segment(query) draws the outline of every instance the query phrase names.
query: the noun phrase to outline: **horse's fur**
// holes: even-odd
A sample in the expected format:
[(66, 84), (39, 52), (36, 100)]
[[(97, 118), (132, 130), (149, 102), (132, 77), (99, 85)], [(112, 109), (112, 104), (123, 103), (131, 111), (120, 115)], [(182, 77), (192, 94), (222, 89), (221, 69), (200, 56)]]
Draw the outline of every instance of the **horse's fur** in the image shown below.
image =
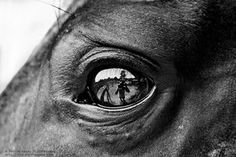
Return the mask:
[[(206, 0), (193, 1), (187, 0), (154, 1), (96, 0), (87, 1), (75, 1), (68, 10), (71, 14), (65, 14), (60, 18), (60, 22), (54, 25), (26, 63), (0, 96), (0, 152), (4, 157), (4, 150), (34, 150), (54, 150), (57, 156), (162, 156), (199, 157), (203, 156), (216, 157), (224, 156), (229, 157), (236, 155), (236, 121), (235, 117), (236, 89), (235, 75), (236, 71), (236, 1)], [(142, 58), (149, 57), (150, 62), (160, 64), (160, 69), (147, 69), (142, 71), (154, 76), (156, 80), (160, 81), (159, 89), (171, 89), (167, 92), (156, 96), (143, 105), (143, 113), (115, 114), (104, 112), (92, 107), (88, 108), (83, 106), (77, 105), (70, 101), (72, 94), (82, 91), (85, 87), (86, 77), (90, 70), (86, 70), (87, 63), (81, 62), (88, 52), (100, 51), (105, 50), (125, 55), (130, 52), (139, 54)], [(132, 121), (126, 123), (127, 117)], [(126, 125), (121, 124), (125, 121)]]

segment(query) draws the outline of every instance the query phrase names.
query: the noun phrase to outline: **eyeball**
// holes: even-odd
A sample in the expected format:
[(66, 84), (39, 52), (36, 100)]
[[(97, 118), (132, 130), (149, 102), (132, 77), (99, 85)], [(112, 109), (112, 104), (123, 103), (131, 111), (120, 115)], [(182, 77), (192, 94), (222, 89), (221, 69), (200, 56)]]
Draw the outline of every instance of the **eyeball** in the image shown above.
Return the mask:
[(136, 72), (132, 72), (129, 70), (121, 68), (109, 68), (107, 69), (103, 69), (97, 72), (91, 80), (93, 82), (91, 82), (89, 87), (94, 96), (96, 100), (98, 105), (102, 107), (126, 107), (124, 106), (135, 104), (139, 102), (145, 98), (149, 93), (153, 86), (153, 84), (151, 80), (143, 75)]

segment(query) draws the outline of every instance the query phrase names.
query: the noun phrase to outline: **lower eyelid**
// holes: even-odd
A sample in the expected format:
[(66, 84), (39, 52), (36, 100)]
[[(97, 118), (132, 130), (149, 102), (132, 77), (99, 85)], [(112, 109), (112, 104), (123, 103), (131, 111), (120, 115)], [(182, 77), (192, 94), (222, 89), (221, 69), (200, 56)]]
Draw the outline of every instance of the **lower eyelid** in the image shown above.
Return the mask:
[[(118, 116), (124, 120), (125, 115), (126, 116), (130, 116), (135, 113), (141, 112), (144, 113), (145, 109), (147, 112), (152, 105), (149, 104), (152, 100), (156, 94), (155, 92), (156, 88), (155, 86), (151, 91), (149, 95), (144, 99), (138, 103), (134, 105), (126, 107), (127, 108), (122, 108), (114, 110), (109, 108), (100, 108), (100, 107), (89, 104), (83, 104), (75, 103), (68, 98), (55, 98), (54, 101), (58, 103), (57, 104), (63, 113), (67, 114), (71, 114), (75, 115), (77, 114), (80, 119), (87, 119), (88, 123), (90, 118), (91, 122), (91, 124), (94, 122), (93, 126), (94, 125), (103, 125), (100, 123), (98, 123), (99, 119), (104, 122), (108, 122), (113, 120), (117, 120)], [(161, 93), (163, 94), (169, 93), (172, 91), (170, 90), (168, 91)], [(71, 109), (70, 112), (63, 112), (68, 109)]]
[[(168, 114), (168, 108), (172, 109), (171, 108), (169, 102), (171, 102), (174, 97), (174, 93), (175, 89), (172, 88), (165, 91), (161, 94), (156, 94), (155, 92), (151, 95), (149, 99), (141, 104), (135, 107), (128, 110), (115, 111), (111, 111), (94, 106), (83, 104), (78, 104), (74, 103), (69, 99), (65, 98), (55, 99), (56, 103), (58, 106), (58, 112), (62, 119), (66, 117), (70, 117), (72, 119), (71, 122), (77, 125), (80, 130), (86, 133), (85, 139), (89, 141), (90, 137), (93, 137), (93, 142), (97, 144), (98, 148), (101, 143), (109, 149), (110, 145), (116, 146), (117, 150), (123, 147), (119, 143), (125, 142), (129, 142), (131, 147), (140, 141), (148, 135), (149, 136), (154, 131), (159, 133), (166, 124), (168, 119), (166, 119), (168, 116), (163, 119), (161, 118), (160, 114)], [(161, 130), (154, 130), (159, 128)], [(119, 141), (116, 140), (119, 139)]]
[[(107, 108), (100, 108), (100, 107), (89, 104), (83, 104), (75, 103), (69, 98), (64, 97), (58, 98), (54, 98), (54, 101), (59, 111), (68, 117), (72, 117), (75, 121), (77, 121), (82, 124), (97, 126), (104, 126), (104, 124), (107, 124), (114, 125), (110, 122), (114, 121), (119, 120), (119, 116), (124, 123), (127, 120), (143, 117), (140, 115), (147, 113), (156, 108), (156, 109), (161, 111), (165, 106), (166, 102), (170, 101), (173, 97), (176, 89), (174, 88), (169, 88), (165, 90), (160, 93), (156, 92), (156, 87), (154, 87), (148, 96), (140, 102), (135, 105), (124, 108), (119, 108), (121, 109), (114, 110)], [(123, 117), (131, 117), (127, 119)], [(138, 114), (139, 112), (143, 114)]]

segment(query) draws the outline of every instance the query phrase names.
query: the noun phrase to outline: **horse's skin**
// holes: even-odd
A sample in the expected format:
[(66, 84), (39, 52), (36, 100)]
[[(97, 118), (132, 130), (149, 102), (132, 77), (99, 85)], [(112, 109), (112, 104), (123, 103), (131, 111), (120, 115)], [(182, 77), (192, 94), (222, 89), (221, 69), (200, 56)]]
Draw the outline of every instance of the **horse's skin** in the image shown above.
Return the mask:
[[(219, 0), (146, 0), (146, 2), (139, 0), (90, 0), (86, 1), (75, 1), (68, 10), (70, 14), (63, 15), (60, 19), (59, 25), (55, 24), (27, 62), (10, 83), (0, 97), (0, 150), (1, 156), (6, 156), (9, 152), (18, 156), (21, 151), (51, 151), (57, 156), (63, 157), (124, 156), (185, 157), (231, 157), (236, 156), (235, 116), (236, 84), (235, 76), (236, 72), (236, 26), (236, 5), (234, 0), (223, 1)], [(73, 102), (72, 98), (85, 90), (88, 76), (91, 71), (98, 66), (102, 65), (106, 66), (107, 60), (124, 68), (127, 66), (151, 78), (156, 85), (156, 89), (150, 97), (133, 109), (122, 111), (108, 111), (93, 104), (86, 105)]]

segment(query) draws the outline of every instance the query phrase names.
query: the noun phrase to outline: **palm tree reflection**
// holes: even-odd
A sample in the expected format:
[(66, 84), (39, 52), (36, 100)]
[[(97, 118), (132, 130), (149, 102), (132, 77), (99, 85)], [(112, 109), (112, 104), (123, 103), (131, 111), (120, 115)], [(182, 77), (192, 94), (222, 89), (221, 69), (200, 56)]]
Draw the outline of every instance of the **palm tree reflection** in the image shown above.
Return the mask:
[(109, 91), (109, 85), (108, 84), (104, 85), (106, 86), (101, 95), (100, 99), (102, 102), (106, 102), (105, 101), (104, 97), (105, 99), (105, 93), (106, 95), (107, 100), (106, 98), (107, 102), (111, 104), (112, 103)]

